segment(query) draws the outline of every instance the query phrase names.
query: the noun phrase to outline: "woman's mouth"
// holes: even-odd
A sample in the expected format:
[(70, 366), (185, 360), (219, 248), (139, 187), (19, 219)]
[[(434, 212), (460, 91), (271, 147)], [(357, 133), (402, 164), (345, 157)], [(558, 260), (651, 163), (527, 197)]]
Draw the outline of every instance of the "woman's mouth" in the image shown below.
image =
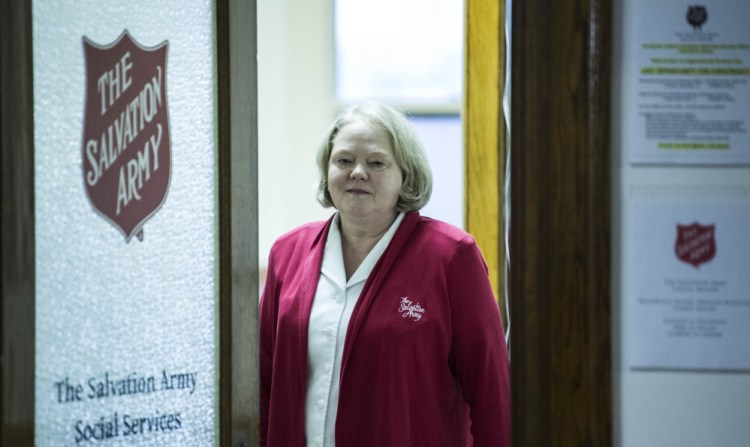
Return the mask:
[(370, 194), (366, 191), (361, 189), (353, 188), (346, 191), (348, 192), (357, 195), (359, 195)]

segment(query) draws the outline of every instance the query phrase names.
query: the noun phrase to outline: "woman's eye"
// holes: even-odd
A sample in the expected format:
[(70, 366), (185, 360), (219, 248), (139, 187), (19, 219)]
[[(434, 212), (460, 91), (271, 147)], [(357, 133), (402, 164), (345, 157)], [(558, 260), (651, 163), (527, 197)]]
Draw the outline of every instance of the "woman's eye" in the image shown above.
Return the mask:
[(336, 160), (336, 163), (339, 165), (347, 165), (351, 163), (351, 160), (346, 158), (340, 158)]
[(382, 161), (371, 161), (370, 164), (373, 168), (381, 168), (385, 166), (385, 163)]

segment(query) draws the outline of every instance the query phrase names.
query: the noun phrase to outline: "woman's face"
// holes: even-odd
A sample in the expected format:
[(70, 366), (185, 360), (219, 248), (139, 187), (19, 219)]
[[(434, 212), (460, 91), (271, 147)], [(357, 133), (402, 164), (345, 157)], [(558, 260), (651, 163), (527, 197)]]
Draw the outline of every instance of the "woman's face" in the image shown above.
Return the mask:
[(334, 140), (328, 166), (328, 188), (334, 205), (344, 218), (384, 217), (394, 215), (402, 184), (402, 173), (396, 161), (388, 133), (380, 127), (358, 120), (342, 126)]

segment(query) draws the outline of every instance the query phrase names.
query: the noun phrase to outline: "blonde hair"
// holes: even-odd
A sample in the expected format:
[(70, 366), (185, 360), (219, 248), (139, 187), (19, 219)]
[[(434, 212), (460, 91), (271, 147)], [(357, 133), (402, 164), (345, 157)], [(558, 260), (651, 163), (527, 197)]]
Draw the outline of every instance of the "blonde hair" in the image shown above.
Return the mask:
[(368, 103), (345, 108), (338, 116), (328, 130), (318, 150), (316, 161), (319, 173), (319, 179), (317, 189), (317, 201), (326, 208), (334, 206), (327, 185), (328, 166), (334, 140), (342, 127), (355, 121), (362, 120), (382, 128), (388, 134), (392, 144), (395, 159), (403, 175), (403, 181), (396, 207), (396, 211), (405, 212), (420, 210), (429, 200), (432, 190), (432, 175), (423, 147), (407, 117), (400, 111), (390, 106), (378, 103)]

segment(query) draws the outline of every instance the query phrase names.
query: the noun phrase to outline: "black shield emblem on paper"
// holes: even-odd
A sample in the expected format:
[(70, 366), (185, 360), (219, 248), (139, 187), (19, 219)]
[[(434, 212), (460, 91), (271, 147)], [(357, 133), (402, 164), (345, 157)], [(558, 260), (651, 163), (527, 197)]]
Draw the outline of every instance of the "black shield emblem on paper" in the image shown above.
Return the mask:
[(686, 18), (688, 22), (696, 31), (700, 30), (703, 24), (707, 21), (708, 15), (706, 7), (698, 5), (689, 6), (687, 11)]
[(110, 45), (99, 45), (84, 37), (83, 42), (86, 73), (82, 152), (83, 180), (86, 192), (94, 210), (120, 230), (128, 242), (136, 234), (142, 239), (144, 223), (157, 212), (166, 199), (171, 173), (171, 147), (168, 114), (166, 61), (168, 46), (167, 40), (152, 48), (140, 46), (126, 30)]

